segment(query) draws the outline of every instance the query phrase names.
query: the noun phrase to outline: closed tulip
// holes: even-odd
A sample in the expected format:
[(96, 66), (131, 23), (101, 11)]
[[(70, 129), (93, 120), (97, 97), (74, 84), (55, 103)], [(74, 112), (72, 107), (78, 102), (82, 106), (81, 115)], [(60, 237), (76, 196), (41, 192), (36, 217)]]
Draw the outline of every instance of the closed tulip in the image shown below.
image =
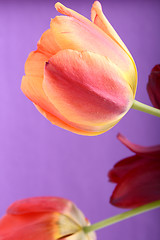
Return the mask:
[(30, 53), (25, 65), (25, 75), (22, 80), (21, 88), (23, 92), (35, 105), (38, 110), (51, 122), (56, 125), (72, 132), (84, 135), (98, 135), (110, 129), (123, 117), (133, 104), (135, 96), (137, 81), (137, 73), (135, 64), (131, 55), (122, 41), (103, 14), (100, 3), (97, 0), (93, 5), (91, 11), (91, 16), (92, 22), (76, 12), (57, 2), (55, 6), (57, 11), (67, 16), (58, 16), (51, 20), (50, 29), (43, 33), (37, 45), (37, 50)]
[(18, 201), (12, 204), (7, 210), (6, 214), (0, 221), (0, 240), (59, 240), (57, 239), (66, 240), (97, 240), (94, 232), (86, 234), (83, 232), (82, 227), (89, 225), (88, 221), (84, 216), (82, 212), (70, 201), (62, 198), (54, 197), (36, 197)]
[(151, 72), (149, 76), (148, 84), (147, 85), (147, 89), (149, 97), (154, 107), (160, 109), (160, 64), (159, 64), (155, 66), (154, 67)]
[(145, 147), (134, 144), (129, 141), (123, 136), (120, 133), (117, 138), (132, 151), (136, 154), (126, 158), (116, 163), (114, 167), (109, 171), (108, 175), (110, 181), (117, 184), (114, 190), (110, 199), (110, 203), (115, 206), (123, 208), (134, 208), (149, 203), (153, 201), (160, 200), (160, 145), (148, 147)]

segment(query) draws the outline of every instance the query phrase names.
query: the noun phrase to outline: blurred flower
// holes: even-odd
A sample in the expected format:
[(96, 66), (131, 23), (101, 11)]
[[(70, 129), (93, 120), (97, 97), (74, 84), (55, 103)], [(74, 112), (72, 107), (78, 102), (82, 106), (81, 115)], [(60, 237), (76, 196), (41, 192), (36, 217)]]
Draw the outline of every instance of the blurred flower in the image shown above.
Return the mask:
[(103, 133), (114, 126), (132, 106), (135, 95), (137, 82), (137, 73), (135, 64), (131, 55), (122, 41), (103, 14), (100, 2), (96, 1), (93, 5), (91, 11), (91, 16), (92, 22), (76, 12), (57, 2), (55, 6), (58, 11), (67, 16), (58, 16), (51, 20), (50, 29), (43, 33), (37, 45), (37, 50), (30, 53), (25, 65), (25, 75), (22, 80), (21, 88), (24, 94), (34, 103), (36, 107), (49, 121), (58, 126), (78, 134), (87, 135), (95, 135)]
[(94, 233), (85, 234), (82, 230), (82, 226), (90, 225), (80, 210), (70, 201), (62, 198), (54, 197), (36, 197), (18, 201), (12, 204), (8, 209), (6, 214), (0, 221), (0, 239), (5, 240), (55, 240), (59, 239), (66, 240), (95, 240), (96, 238)]
[(159, 64), (155, 66), (154, 67), (151, 72), (149, 76), (149, 80), (147, 86), (147, 90), (151, 101), (154, 107), (160, 109), (160, 64)]
[(110, 199), (110, 203), (118, 207), (127, 208), (134, 208), (148, 203), (153, 201), (160, 200), (160, 145), (149, 147), (145, 147), (134, 144), (129, 141), (123, 136), (120, 133), (117, 138), (133, 152), (136, 153), (135, 155), (127, 158), (120, 161), (109, 171), (108, 175), (111, 182), (118, 183), (114, 190)]

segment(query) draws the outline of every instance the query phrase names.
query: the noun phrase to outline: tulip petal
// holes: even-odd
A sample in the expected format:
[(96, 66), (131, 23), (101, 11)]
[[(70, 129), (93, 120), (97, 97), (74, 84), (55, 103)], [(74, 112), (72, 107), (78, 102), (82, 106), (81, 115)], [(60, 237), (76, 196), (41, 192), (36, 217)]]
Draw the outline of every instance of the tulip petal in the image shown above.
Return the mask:
[(155, 65), (151, 72), (149, 76), (149, 80), (147, 86), (147, 88), (148, 94), (153, 106), (159, 109), (160, 109), (160, 64), (156, 65)]
[(72, 219), (67, 217), (67, 216), (59, 214), (60, 213), (56, 212), (53, 214), (27, 214), (15, 216), (11, 215), (7, 215), (1, 219), (0, 224), (0, 240), (2, 236), (6, 237), (1, 239), (8, 240), (18, 240), (22, 239), (24, 240), (28, 240), (28, 237), (29, 236), (31, 240), (50, 240), (65, 239), (66, 237), (78, 232), (81, 230), (81, 227), (75, 223)]
[(127, 173), (121, 180), (116, 187), (110, 199), (110, 203), (118, 207), (125, 208), (133, 208), (146, 204), (150, 202), (155, 201), (160, 199), (160, 161), (152, 159), (153, 160), (149, 162), (140, 167), (135, 168)]
[(48, 57), (42, 53), (41, 53), (38, 51), (34, 51), (32, 52), (31, 52), (26, 62), (25, 66), (25, 70), (26, 76), (23, 76), (21, 85), (21, 89), (26, 96), (32, 101), (36, 104), (40, 105), (43, 108), (47, 111), (53, 113), (57, 112), (57, 111), (46, 96), (43, 90), (42, 85), (44, 74), (44, 68), (45, 64), (48, 60)]
[[(130, 53), (125, 45), (117, 33), (109, 22), (106, 18), (104, 14), (103, 15), (102, 7), (99, 1), (95, 1), (93, 5), (92, 4), (91, 14), (91, 18), (92, 22), (105, 32), (107, 35), (108, 36), (112, 39), (127, 53), (131, 60), (133, 64), (136, 75), (137, 75), (137, 71), (135, 63)], [(133, 91), (134, 96), (135, 96), (136, 90), (136, 83)]]
[[(134, 155), (134, 156), (126, 158), (122, 160), (115, 164), (113, 168), (108, 172), (109, 181), (112, 182), (116, 183), (120, 182), (120, 181), (124, 176), (126, 174), (131, 170), (134, 168), (139, 167), (147, 162), (147, 159), (144, 158), (140, 156), (136, 155)], [(149, 160), (150, 162), (150, 159)]]
[(130, 57), (131, 55), (125, 45), (116, 32), (109, 22), (106, 18), (104, 14), (103, 15), (102, 7), (99, 1), (95, 1), (93, 5), (92, 4), (91, 14), (91, 18), (92, 22), (98, 26), (100, 28), (109, 36), (125, 50)]
[(108, 59), (97, 54), (89, 52), (84, 52), (80, 53), (72, 50), (64, 50), (53, 56), (46, 65), (45, 72), (45, 76), (43, 84), (44, 91), (50, 100), (54, 105), (66, 119), (70, 119), (72, 115), (73, 126), (86, 131), (94, 131), (92, 132), (104, 131), (115, 125), (131, 106), (133, 99), (131, 90), (124, 80), (120, 70)]
[(69, 236), (63, 240), (96, 240), (96, 236), (94, 232), (93, 232), (86, 234), (82, 231), (80, 231), (76, 233), (70, 236)]
[(49, 100), (46, 96), (42, 88), (42, 86), (43, 78), (35, 76), (23, 76), (22, 81), (21, 88), (24, 94), (32, 101), (36, 104), (40, 106), (48, 112), (50, 112), (52, 114), (56, 113), (57, 111)]
[(56, 10), (60, 13), (64, 15), (66, 15), (70, 17), (72, 17), (78, 20), (86, 25), (91, 26), (92, 26), (92, 23), (86, 18), (80, 14), (73, 10), (64, 6), (64, 5), (59, 2), (58, 1), (55, 5)]
[(58, 126), (71, 132), (73, 132), (77, 134), (91, 136), (95, 136), (95, 135), (104, 133), (106, 131), (102, 131), (97, 133), (96, 132), (84, 131), (80, 129), (74, 127), (70, 125), (68, 125), (64, 122), (59, 119), (55, 116), (47, 112), (43, 109), (37, 105), (35, 104), (34, 104), (38, 111), (53, 124)]
[(57, 212), (63, 213), (65, 209), (68, 205), (72, 204), (70, 201), (62, 198), (56, 197), (35, 197), (33, 198), (29, 198), (21, 200), (15, 202), (7, 209), (7, 213), (14, 215), (20, 215), (28, 213), (41, 213), (46, 212), (46, 213), (58, 211)]
[[(36, 66), (31, 72), (32, 66), (34, 63), (32, 60), (30, 66), (27, 62), (26, 64), (26, 70), (27, 76), (23, 76), (21, 86), (21, 88), (24, 94), (33, 102), (40, 113), (55, 125), (56, 125), (62, 128), (78, 134), (85, 135), (91, 135), (89, 136), (97, 135), (97, 133), (94, 133), (86, 131), (76, 128), (69, 124), (69, 121), (64, 118), (57, 110), (54, 106), (49, 100), (47, 96), (45, 94), (43, 90), (42, 85), (43, 80), (42, 76), (37, 77), (36, 74), (42, 75), (41, 74), (41, 70), (43, 69), (39, 66), (43, 64), (41, 63), (34, 66)], [(103, 131), (102, 130), (99, 134), (103, 133)], [(34, 75), (32, 76), (31, 74), (30, 76), (30, 72)], [(34, 57), (37, 54), (33, 54)]]
[[(126, 71), (126, 78), (131, 86), (134, 96), (136, 91), (137, 72), (135, 64), (130, 54), (126, 53), (122, 48), (119, 43), (115, 42), (115, 39), (111, 37), (98, 27), (87, 19), (81, 15), (59, 3), (58, 2), (55, 6), (58, 11), (63, 14), (70, 17), (62, 17), (64, 16), (57, 17), (51, 21), (51, 28), (53, 32), (58, 45), (63, 49), (71, 49), (81, 51), (89, 51), (100, 54), (107, 57), (124, 71)], [(130, 72), (130, 76), (127, 75)], [(114, 34), (119, 36), (116, 33)]]
[[(97, 135), (97, 133), (94, 133), (86, 131), (76, 128), (67, 120), (60, 114), (54, 106), (49, 100), (47, 96), (46, 96), (42, 87), (42, 85), (44, 74), (44, 67), (46, 63), (51, 55), (47, 55), (37, 50), (30, 53), (26, 62), (25, 66), (25, 70), (26, 76), (23, 76), (21, 86), (21, 88), (23, 92), (35, 105), (39, 112), (54, 124), (60, 127), (75, 133), (83, 135), (91, 135), (89, 136)], [(103, 131), (102, 130), (99, 134), (103, 133)]]
[(85, 218), (81, 211), (70, 201), (62, 198), (54, 197), (36, 197), (18, 201), (14, 203), (8, 208), (7, 213), (0, 221), (0, 239), (7, 240), (20, 240), (18, 239), (28, 240), (28, 235), (30, 240), (47, 240), (68, 239), (69, 236), (76, 235), (78, 240), (78, 236), (81, 235), (82, 227), (87, 225), (88, 223)]
[[(108, 36), (100, 29), (94, 24), (88, 21), (89, 23), (87, 24), (73, 17), (63, 16), (57, 16), (57, 17), (51, 20), (51, 29), (53, 32), (55, 39), (57, 43), (60, 47), (62, 49), (71, 49), (80, 51), (84, 51), (86, 50), (101, 54), (108, 57), (116, 64), (122, 69), (126, 71), (131, 68), (133, 64), (129, 57), (119, 45), (117, 44)], [(134, 68), (133, 71), (135, 71)]]
[(49, 54), (53, 55), (59, 51), (60, 49), (56, 42), (52, 31), (50, 30), (52, 29), (49, 29), (43, 33), (37, 45), (38, 51), (42, 52), (47, 55)]
[(20, 215), (30, 213), (51, 213), (58, 212), (70, 217), (76, 221), (78, 220), (77, 224), (82, 225), (86, 224), (86, 221), (84, 221), (84, 217), (81, 211), (70, 201), (66, 199), (58, 197), (33, 197), (35, 198), (30, 198), (22, 200), (17, 201), (10, 206), (7, 210), (8, 215), (9, 214), (16, 215)]
[(155, 89), (151, 88), (151, 86), (150, 81), (147, 85), (147, 91), (151, 102), (154, 107), (160, 109), (160, 91), (157, 91), (157, 90), (156, 86)]
[(43, 79), (44, 74), (44, 70), (45, 64), (49, 59), (52, 55), (50, 54), (49, 53), (47, 57), (44, 53), (42, 53), (37, 50), (32, 52), (29, 55), (25, 64), (25, 74), (28, 76), (33, 76), (42, 77)]
[(159, 159), (160, 153), (160, 145), (153, 146), (149, 147), (139, 146), (141, 145), (134, 144), (131, 142), (125, 137), (121, 134), (119, 133), (117, 136), (118, 139), (128, 148), (133, 152), (134, 152), (139, 155), (142, 156), (150, 156), (150, 158), (155, 158)]
[(56, 240), (53, 237), (52, 226), (53, 228), (52, 223), (53, 219), (52, 214), (45, 214), (47, 215), (41, 214), (29, 214), (17, 216), (9, 215), (9, 214), (5, 216), (0, 220), (0, 239), (5, 240), (28, 240), (28, 235), (30, 240), (45, 240), (43, 239), (50, 240)]

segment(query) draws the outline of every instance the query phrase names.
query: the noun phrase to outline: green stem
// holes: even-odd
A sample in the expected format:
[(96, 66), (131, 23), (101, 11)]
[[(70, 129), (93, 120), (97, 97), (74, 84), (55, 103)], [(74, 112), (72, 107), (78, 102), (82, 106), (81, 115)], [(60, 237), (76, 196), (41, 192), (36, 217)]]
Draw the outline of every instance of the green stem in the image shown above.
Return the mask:
[(156, 208), (160, 207), (160, 200), (153, 202), (142, 206), (131, 210), (115, 216), (104, 220), (96, 223), (94, 224), (89, 226), (85, 226), (83, 229), (85, 233), (88, 233), (92, 231), (95, 231), (108, 226), (121, 221), (129, 218), (140, 214)]
[(144, 112), (155, 116), (160, 117), (160, 109), (155, 108), (142, 103), (138, 101), (134, 100), (133, 104), (131, 108)]

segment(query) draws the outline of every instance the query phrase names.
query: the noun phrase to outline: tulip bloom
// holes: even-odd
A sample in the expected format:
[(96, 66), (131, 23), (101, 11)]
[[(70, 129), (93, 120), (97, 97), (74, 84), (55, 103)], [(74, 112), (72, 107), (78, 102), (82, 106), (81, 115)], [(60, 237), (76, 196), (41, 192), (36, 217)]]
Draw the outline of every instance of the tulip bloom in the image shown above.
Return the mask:
[(114, 190), (110, 199), (110, 203), (118, 207), (127, 208), (133, 208), (149, 203), (153, 201), (160, 200), (160, 145), (149, 147), (145, 147), (133, 144), (120, 134), (118, 136), (119, 140), (131, 150), (135, 153), (135, 155), (122, 160), (118, 162), (108, 174), (110, 181), (116, 183), (117, 185)]
[(147, 86), (147, 90), (151, 101), (154, 107), (160, 109), (160, 64), (158, 65), (156, 65), (152, 70), (149, 76), (149, 80)]
[(89, 223), (80, 210), (70, 201), (62, 198), (54, 197), (36, 197), (18, 201), (12, 204), (8, 209), (6, 214), (0, 221), (0, 239), (7, 240), (56, 240), (60, 239), (65, 240), (97, 240), (94, 232), (86, 234), (83, 232), (82, 227), (89, 225)]
[(76, 12), (57, 2), (55, 6), (57, 11), (67, 16), (58, 16), (51, 20), (50, 29), (43, 33), (37, 45), (37, 50), (30, 53), (25, 65), (25, 75), (22, 80), (21, 88), (23, 92), (35, 105), (38, 110), (51, 122), (56, 125), (72, 132), (84, 135), (97, 135), (102, 133), (113, 127), (124, 115), (131, 108), (135, 96), (137, 81), (137, 73), (135, 64), (131, 55), (122, 41), (103, 14), (100, 3), (97, 0), (93, 5), (91, 11), (91, 16), (92, 22)]

